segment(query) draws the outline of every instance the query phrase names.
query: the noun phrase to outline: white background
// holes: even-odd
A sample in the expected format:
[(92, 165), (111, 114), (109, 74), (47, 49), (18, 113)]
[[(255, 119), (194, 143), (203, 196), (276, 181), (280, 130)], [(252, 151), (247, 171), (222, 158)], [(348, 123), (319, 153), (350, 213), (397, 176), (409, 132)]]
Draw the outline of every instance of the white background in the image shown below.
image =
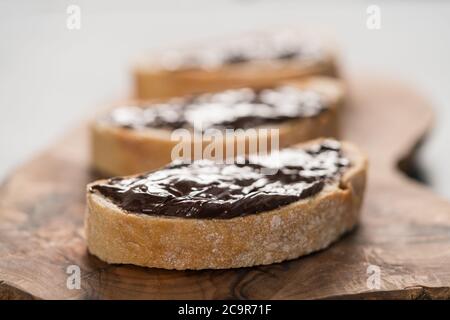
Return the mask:
[[(443, 1), (296, 1), (292, 0), (264, 1), (253, 0), (149, 1), (83, 1), (79, 0), (13, 1), (0, 0), (0, 179), (6, 176), (10, 170), (56, 139), (66, 130), (91, 114), (97, 106), (124, 96), (131, 88), (129, 68), (134, 58), (146, 50), (221, 35), (231, 35), (240, 31), (285, 26), (305, 26), (330, 31), (335, 37), (340, 47), (345, 68), (349, 70), (373, 70), (395, 76), (413, 84), (431, 99), (438, 115), (435, 128), (422, 153), (422, 159), (435, 189), (450, 199), (450, 150), (449, 146), (450, 100), (450, 3)], [(80, 5), (82, 12), (81, 31), (71, 31), (66, 28), (66, 9), (69, 4)], [(381, 7), (381, 30), (368, 30), (366, 26), (366, 9), (371, 3)]]

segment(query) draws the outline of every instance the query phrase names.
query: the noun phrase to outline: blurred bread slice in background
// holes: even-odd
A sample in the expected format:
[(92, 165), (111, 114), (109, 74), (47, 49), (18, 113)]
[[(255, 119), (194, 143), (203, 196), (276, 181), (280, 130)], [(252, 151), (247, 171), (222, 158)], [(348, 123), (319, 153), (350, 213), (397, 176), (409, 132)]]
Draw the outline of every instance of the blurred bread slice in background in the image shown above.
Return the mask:
[[(156, 169), (172, 161), (171, 153), (179, 141), (173, 140), (171, 136), (177, 126), (155, 126), (145, 120), (145, 110), (155, 108), (170, 108), (173, 99), (166, 100), (168, 105), (164, 104), (164, 98), (145, 101), (130, 101), (119, 104), (98, 117), (91, 125), (92, 165), (101, 175), (128, 175)], [(242, 124), (233, 124), (232, 129), (249, 129), (274, 128), (279, 130), (279, 144), (280, 148), (318, 137), (338, 137), (338, 114), (344, 102), (345, 90), (340, 80), (327, 77), (311, 77), (306, 79), (285, 81), (275, 84), (270, 88), (281, 88), (319, 96), (321, 107), (320, 112), (294, 117), (282, 118), (286, 120), (274, 121), (268, 117), (267, 122), (261, 121), (258, 125)], [(244, 139), (245, 149), (244, 153), (248, 153), (249, 145), (254, 141), (245, 136), (237, 135), (227, 139), (220, 144), (226, 148), (232, 147), (235, 151), (234, 156), (240, 155), (236, 146)], [(218, 117), (227, 110), (227, 105), (217, 104), (208, 104), (207, 111), (210, 116), (206, 116), (207, 122), (210, 117)], [(236, 120), (248, 121), (248, 117), (241, 115), (244, 105), (231, 111), (231, 116), (236, 111)], [(311, 102), (306, 96), (299, 104), (307, 104)], [(264, 108), (264, 104), (256, 104), (255, 108)], [(179, 109), (175, 114), (182, 114), (184, 109)], [(203, 151), (207, 146), (201, 141)], [(201, 113), (203, 119), (205, 110), (201, 109)], [(255, 116), (258, 117), (259, 112), (255, 110)], [(218, 93), (227, 94), (230, 90)], [(118, 111), (120, 118), (114, 114)], [(227, 155), (224, 149), (223, 156)], [(192, 144), (192, 150), (196, 147)]]
[(163, 98), (249, 86), (254, 87), (270, 85), (277, 81), (319, 75), (337, 77), (338, 73), (335, 50), (331, 44), (319, 35), (306, 34), (292, 29), (248, 33), (232, 38), (216, 39), (212, 41), (205, 41), (204, 43), (155, 52), (143, 57), (135, 64), (133, 72), (135, 91), (135, 97), (140, 99), (157, 98)]

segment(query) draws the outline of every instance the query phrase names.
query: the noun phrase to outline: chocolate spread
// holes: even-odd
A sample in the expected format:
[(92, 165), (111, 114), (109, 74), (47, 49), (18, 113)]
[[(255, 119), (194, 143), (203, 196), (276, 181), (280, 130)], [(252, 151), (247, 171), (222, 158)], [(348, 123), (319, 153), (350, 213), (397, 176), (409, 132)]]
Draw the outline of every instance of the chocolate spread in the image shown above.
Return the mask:
[(217, 93), (210, 93), (184, 98), (173, 99), (163, 103), (146, 106), (125, 106), (114, 109), (106, 118), (109, 123), (126, 128), (137, 129), (149, 127), (150, 128), (173, 129), (182, 128), (193, 129), (200, 132), (209, 128), (224, 129), (245, 129), (265, 125), (275, 124), (290, 120), (317, 116), (329, 107), (322, 96), (314, 91), (301, 89), (291, 86), (284, 86), (270, 89), (255, 90), (247, 88), (228, 90)]
[(198, 160), (191, 163), (175, 162), (157, 171), (132, 177), (114, 178), (91, 186), (90, 192), (98, 193), (109, 199), (120, 208), (130, 213), (185, 218), (210, 219), (226, 219), (253, 214), (275, 209), (305, 198), (312, 197), (318, 193), (328, 184), (335, 183), (342, 173), (350, 164), (348, 159), (344, 157), (339, 142), (332, 140), (327, 140), (304, 149), (292, 148), (263, 156), (249, 156), (244, 159), (237, 159), (233, 164), (218, 164), (208, 160)]
[(169, 50), (160, 54), (161, 64), (166, 69), (175, 71), (195, 68), (206, 69), (212, 69), (227, 65), (233, 65), (256, 61), (267, 61), (271, 62), (284, 61), (299, 60), (305, 63), (312, 62), (322, 61), (324, 57), (324, 50), (321, 44), (314, 39), (302, 36), (295, 32), (288, 30), (266, 34), (255, 34), (241, 37), (233, 40), (223, 41), (215, 45), (197, 46), (193, 49), (189, 49)]

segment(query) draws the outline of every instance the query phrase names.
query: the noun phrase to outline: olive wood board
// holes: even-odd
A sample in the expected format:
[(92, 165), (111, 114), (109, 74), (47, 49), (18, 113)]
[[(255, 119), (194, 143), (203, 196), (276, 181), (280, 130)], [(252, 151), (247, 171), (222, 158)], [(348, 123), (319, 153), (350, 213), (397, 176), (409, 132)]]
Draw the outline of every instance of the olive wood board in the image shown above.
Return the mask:
[[(350, 76), (348, 83), (350, 95), (348, 103), (342, 110), (342, 125), (343, 137), (360, 145), (370, 158), (368, 186), (359, 227), (325, 250), (291, 261), (265, 266), (227, 270), (173, 271), (124, 265), (109, 265), (88, 253), (83, 233), (83, 222), (85, 207), (85, 185), (95, 178), (89, 167), (89, 146), (86, 125), (81, 126), (16, 170), (5, 180), (0, 190), (0, 298), (5, 299), (294, 299), (341, 298), (367, 299), (382, 298), (409, 299), (435, 298), (440, 299), (450, 298), (450, 203), (436, 196), (426, 187), (410, 179), (399, 170), (399, 163), (405, 164), (432, 125), (433, 114), (428, 102), (416, 93), (415, 89), (385, 76), (367, 74)], [(69, 289), (66, 284), (69, 275), (66, 270), (71, 264), (81, 267), (81, 289)], [(379, 288), (367, 272), (370, 265), (380, 267)]]

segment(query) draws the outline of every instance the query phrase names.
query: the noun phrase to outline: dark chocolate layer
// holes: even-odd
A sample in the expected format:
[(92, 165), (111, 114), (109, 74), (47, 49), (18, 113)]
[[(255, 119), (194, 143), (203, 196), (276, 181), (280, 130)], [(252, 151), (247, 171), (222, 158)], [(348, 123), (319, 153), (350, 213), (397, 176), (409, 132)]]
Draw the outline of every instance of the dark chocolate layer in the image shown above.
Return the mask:
[(266, 34), (255, 34), (228, 41), (222, 41), (217, 45), (197, 46), (192, 50), (171, 50), (160, 54), (162, 65), (165, 69), (172, 70), (181, 70), (197, 68), (204, 69), (212, 69), (227, 65), (233, 65), (246, 63), (254, 61), (267, 61), (272, 62), (283, 61), (300, 60), (304, 62), (321, 62), (325, 57), (324, 49), (319, 42), (310, 38), (306, 38), (295, 32), (288, 30)]
[(226, 219), (253, 214), (275, 209), (299, 200), (314, 196), (322, 190), (326, 184), (336, 182), (350, 161), (343, 156), (339, 143), (334, 140), (326, 140), (319, 144), (311, 146), (306, 149), (285, 149), (267, 156), (250, 156), (230, 164), (217, 164), (209, 160), (198, 160), (191, 163), (173, 163), (160, 170), (129, 178), (114, 178), (92, 186), (89, 192), (96, 192), (108, 198), (120, 208), (130, 213), (186, 218), (209, 219)]
[(229, 90), (218, 93), (203, 94), (186, 98), (172, 99), (165, 103), (150, 105), (146, 107), (140, 107), (126, 106), (115, 109), (108, 116), (106, 120), (118, 126), (135, 129), (144, 128), (160, 128), (169, 129), (186, 128), (201, 132), (210, 128), (221, 129), (245, 129), (265, 125), (275, 124), (290, 120), (317, 116), (328, 107), (323, 98), (317, 92), (305, 90), (289, 86), (275, 88), (256, 91), (248, 88)]

